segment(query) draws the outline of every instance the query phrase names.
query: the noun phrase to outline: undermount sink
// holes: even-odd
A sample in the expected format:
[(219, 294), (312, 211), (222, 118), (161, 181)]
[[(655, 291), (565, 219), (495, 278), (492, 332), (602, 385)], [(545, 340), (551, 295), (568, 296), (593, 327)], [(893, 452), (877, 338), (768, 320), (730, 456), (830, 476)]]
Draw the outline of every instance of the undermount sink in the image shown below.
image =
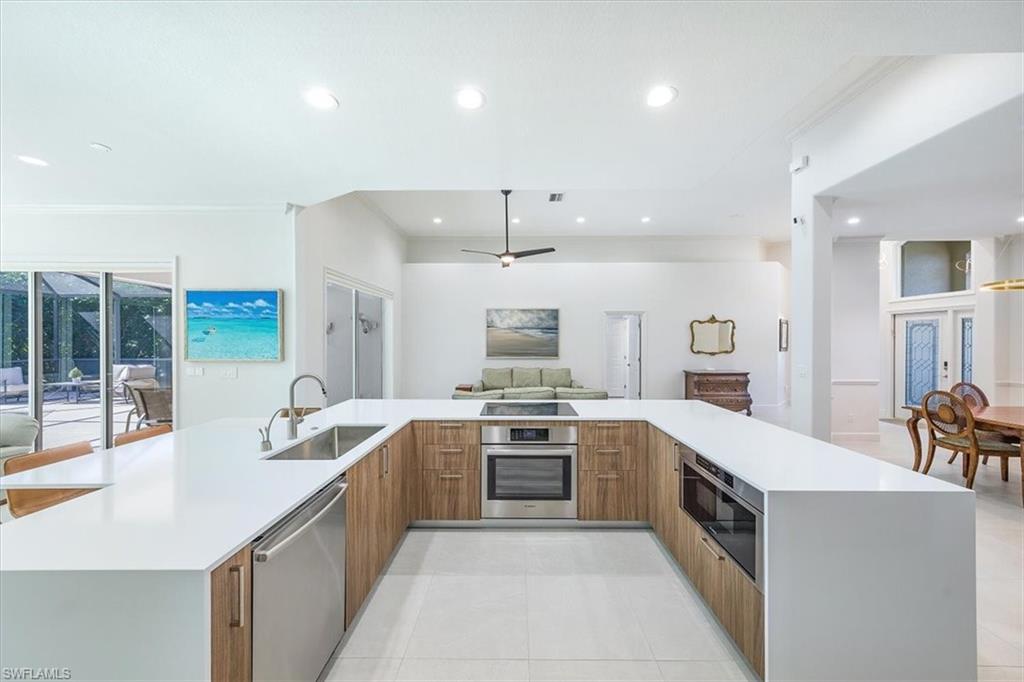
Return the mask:
[(268, 460), (329, 460), (336, 459), (383, 429), (384, 425), (376, 426), (337, 426), (319, 433), (311, 438), (296, 444), (268, 458)]

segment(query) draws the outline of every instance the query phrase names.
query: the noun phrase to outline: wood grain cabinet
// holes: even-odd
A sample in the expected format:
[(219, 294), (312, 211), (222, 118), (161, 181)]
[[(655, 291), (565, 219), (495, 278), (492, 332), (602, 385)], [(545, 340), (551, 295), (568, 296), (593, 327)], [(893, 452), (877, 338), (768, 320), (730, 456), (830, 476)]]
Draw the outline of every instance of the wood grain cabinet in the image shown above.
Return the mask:
[(252, 589), (251, 572), (252, 560), (251, 549), (247, 546), (212, 571), (210, 576), (211, 594), (211, 679), (215, 682), (244, 682), (252, 679), (251, 619)]
[(582, 520), (641, 520), (637, 499), (637, 482), (636, 471), (609, 470), (607, 471), (580, 471), (578, 482), (579, 499), (578, 510), (578, 518)]
[(578, 519), (583, 520), (621, 520), (625, 521), (644, 520), (648, 518), (648, 477), (646, 445), (647, 439), (646, 424), (642, 422), (617, 421), (613, 422), (581, 422), (579, 429), (578, 472)]
[(753, 669), (763, 678), (764, 674), (764, 635), (763, 596), (746, 574), (708, 534), (704, 533), (688, 515), (682, 519), (684, 535), (694, 550), (691, 568), (686, 571), (696, 587), (723, 627), (730, 635)]
[(346, 627), (350, 624), (370, 591), (383, 564), (383, 546), (388, 532), (385, 527), (383, 461), (383, 452), (378, 448), (347, 470), (346, 517)]
[(752, 398), (749, 393), (749, 372), (714, 370), (684, 371), (685, 379), (685, 398), (701, 400), (734, 411), (745, 411), (748, 417), (751, 413)]
[(416, 441), (421, 458), (420, 463), (419, 518), (425, 520), (480, 520), (480, 424), (476, 422), (415, 422)]

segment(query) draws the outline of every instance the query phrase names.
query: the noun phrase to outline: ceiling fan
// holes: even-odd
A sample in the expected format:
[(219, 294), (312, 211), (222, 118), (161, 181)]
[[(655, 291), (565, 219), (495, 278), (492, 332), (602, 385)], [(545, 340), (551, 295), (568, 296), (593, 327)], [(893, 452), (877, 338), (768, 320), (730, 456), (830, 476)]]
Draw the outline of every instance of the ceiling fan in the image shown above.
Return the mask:
[(467, 253), (473, 253), (493, 256), (499, 259), (503, 268), (509, 267), (516, 260), (525, 257), (554, 252), (556, 250), (552, 247), (527, 250), (513, 252), (509, 250), (509, 226), (508, 197), (512, 190), (508, 189), (504, 189), (500, 191), (504, 195), (505, 207), (505, 251), (501, 253), (495, 253), (483, 251), (467, 249), (460, 250)]

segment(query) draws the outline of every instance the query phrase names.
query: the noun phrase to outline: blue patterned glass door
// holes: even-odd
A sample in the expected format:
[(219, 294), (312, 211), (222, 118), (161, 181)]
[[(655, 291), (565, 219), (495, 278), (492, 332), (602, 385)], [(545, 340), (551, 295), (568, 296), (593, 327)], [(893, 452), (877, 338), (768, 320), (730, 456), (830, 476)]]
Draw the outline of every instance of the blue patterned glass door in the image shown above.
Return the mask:
[(939, 361), (939, 322), (935, 320), (911, 320), (906, 322), (905, 399), (907, 404), (919, 405), (927, 392), (937, 389), (937, 384)]
[(971, 383), (973, 376), (973, 317), (962, 317), (960, 321), (961, 323), (961, 381)]

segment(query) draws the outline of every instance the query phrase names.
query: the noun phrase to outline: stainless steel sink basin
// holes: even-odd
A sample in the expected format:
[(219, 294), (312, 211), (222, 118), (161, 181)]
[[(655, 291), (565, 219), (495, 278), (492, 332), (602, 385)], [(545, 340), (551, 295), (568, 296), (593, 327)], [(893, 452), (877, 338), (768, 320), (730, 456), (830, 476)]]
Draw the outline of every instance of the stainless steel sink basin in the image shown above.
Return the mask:
[(298, 443), (266, 459), (269, 460), (327, 460), (336, 459), (383, 429), (385, 426), (337, 426), (322, 432), (304, 441)]

